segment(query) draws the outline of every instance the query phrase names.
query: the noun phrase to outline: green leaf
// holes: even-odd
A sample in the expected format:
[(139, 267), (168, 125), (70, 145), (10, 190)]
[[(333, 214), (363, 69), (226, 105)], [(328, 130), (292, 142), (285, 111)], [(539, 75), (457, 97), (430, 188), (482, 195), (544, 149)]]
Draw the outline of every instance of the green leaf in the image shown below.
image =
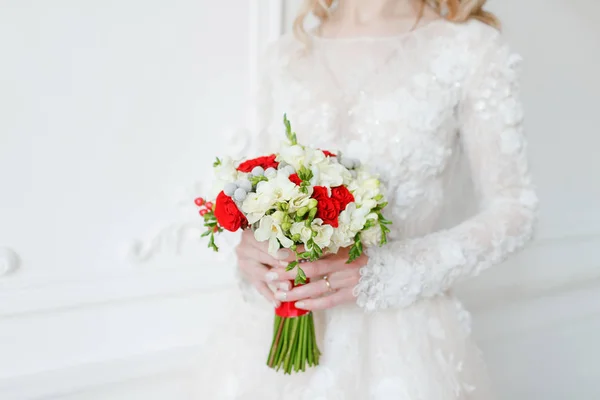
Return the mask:
[(376, 211), (380, 211), (388, 205), (388, 202), (386, 202), (379, 204), (375, 209)]
[(305, 273), (303, 269), (299, 267), (298, 266), (297, 273), (294, 283), (296, 284), (294, 285), (305, 284), (307, 279), (307, 278)]
[(211, 233), (209, 243), (208, 242), (208, 247), (212, 249), (216, 252), (220, 251), (219, 250), (219, 249), (216, 245), (214, 239), (214, 233)]
[(210, 230), (205, 231), (204, 233), (202, 233), (201, 237), (205, 237), (211, 234), (212, 231)]
[(254, 176), (249, 179), (252, 185), (254, 186), (258, 185), (259, 182), (264, 181), (268, 181), (268, 178), (263, 175), (259, 176)]
[(283, 120), (285, 128), (286, 128), (286, 136), (288, 140), (289, 140), (291, 145), (296, 145), (297, 143), (297, 139), (296, 134), (292, 131), (291, 124), (287, 117), (287, 114), (284, 114)]
[(286, 268), (286, 271), (290, 271), (298, 265), (300, 263), (297, 261), (292, 261), (291, 264), (290, 262)]
[(367, 220), (367, 221), (364, 226), (363, 229), (365, 230), (371, 228), (376, 224), (374, 220)]
[(302, 180), (302, 184), (303, 186), (307, 186), (309, 185), (309, 181), (311, 180), (313, 176), (313, 172), (308, 168), (306, 166), (302, 165), (298, 171), (298, 177)]
[(360, 234), (358, 232), (355, 237), (355, 241), (353, 246), (351, 248), (349, 254), (349, 258), (347, 262), (346, 261), (347, 264), (351, 263), (361, 256), (363, 252), (363, 250), (362, 243), (360, 238)]
[(213, 168), (214, 167), (220, 166), (222, 162), (221, 161), (217, 156), (216, 159), (213, 164)]

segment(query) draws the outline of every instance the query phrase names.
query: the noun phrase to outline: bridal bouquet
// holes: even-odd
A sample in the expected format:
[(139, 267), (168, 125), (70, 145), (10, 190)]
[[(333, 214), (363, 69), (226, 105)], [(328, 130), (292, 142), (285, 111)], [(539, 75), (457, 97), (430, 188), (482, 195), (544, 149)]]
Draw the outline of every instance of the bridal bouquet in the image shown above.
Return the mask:
[[(218, 194), (214, 202), (207, 202), (202, 197), (195, 200), (207, 230), (201, 235), (209, 237), (208, 246), (216, 251), (215, 234), (225, 231), (252, 230), (257, 241), (268, 242), (268, 252), (273, 255), (281, 248), (290, 249), (295, 255), (295, 260), (288, 265), (287, 270), (297, 269), (294, 286), (306, 284), (308, 279), (301, 267), (301, 262), (317, 260), (325, 254), (336, 253), (340, 248), (350, 247), (348, 264), (363, 253), (363, 246), (385, 245), (390, 222), (383, 217), (382, 211), (386, 205), (379, 180), (362, 166), (359, 161), (323, 150), (299, 144), (288, 120), (284, 115), (284, 122), (287, 139), (278, 154), (272, 154), (235, 163), (231, 158), (217, 159), (214, 164)], [(298, 309), (290, 302), (284, 303), (275, 310), (274, 336), (267, 363), (269, 367), (288, 373), (302, 371), (308, 366), (318, 365), (320, 352), (317, 346), (312, 313)]]

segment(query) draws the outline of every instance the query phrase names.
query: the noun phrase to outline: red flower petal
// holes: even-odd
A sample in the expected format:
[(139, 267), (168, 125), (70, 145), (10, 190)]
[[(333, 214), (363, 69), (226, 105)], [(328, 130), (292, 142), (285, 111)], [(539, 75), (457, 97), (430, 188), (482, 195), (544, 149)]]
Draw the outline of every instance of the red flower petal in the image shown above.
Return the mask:
[(298, 174), (294, 173), (289, 176), (289, 180), (297, 185), (300, 185), (302, 181), (299, 177)]
[(260, 166), (265, 170), (270, 167), (277, 168), (279, 164), (275, 159), (277, 155), (273, 154), (268, 156), (259, 157), (242, 162), (237, 168), (238, 171), (248, 173), (252, 171), (256, 166)]
[(233, 232), (239, 229), (247, 226), (248, 222), (245, 216), (238, 208), (234, 201), (228, 196), (224, 192), (220, 192), (216, 200), (216, 206), (214, 212), (216, 218), (219, 225), (225, 229)]
[(340, 211), (343, 211), (349, 203), (351, 203), (355, 201), (354, 197), (350, 191), (344, 186), (341, 186), (332, 188), (332, 198), (337, 200), (340, 205)]

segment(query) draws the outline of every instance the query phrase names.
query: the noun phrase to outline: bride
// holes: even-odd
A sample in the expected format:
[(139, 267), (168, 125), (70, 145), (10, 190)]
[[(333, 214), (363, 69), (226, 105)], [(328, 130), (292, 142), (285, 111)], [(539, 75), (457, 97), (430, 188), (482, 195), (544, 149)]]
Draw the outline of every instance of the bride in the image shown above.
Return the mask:
[[(489, 399), (491, 395), (480, 353), (470, 338), (470, 316), (450, 291), (455, 283), (475, 275), (519, 249), (531, 238), (537, 204), (527, 161), (518, 83), (520, 58), (512, 52), (500, 34), (496, 17), (483, 9), (484, 0), (306, 0), (294, 25), (294, 35), (285, 36), (271, 46), (266, 55), (259, 107), (262, 128), (253, 140), (259, 149), (274, 148), (283, 137), (281, 118), (286, 112), (302, 141), (316, 147), (340, 151), (373, 167), (387, 187), (388, 216), (393, 222), (390, 242), (385, 247), (367, 249), (366, 254), (347, 266), (347, 251), (304, 266), (311, 283), (294, 289), (289, 286), (295, 272), (284, 272), (291, 255), (282, 250), (276, 259), (268, 255), (264, 245), (255, 241), (251, 232), (245, 232), (236, 250), (242, 291), (231, 294), (232, 310), (211, 342), (198, 388), (202, 399), (418, 400)], [(273, 307), (282, 302), (295, 302), (296, 307), (314, 311), (322, 354), (320, 366), (291, 376), (272, 371), (264, 364), (272, 336)], [(316, 30), (306, 31), (303, 22), (311, 12), (321, 20)]]

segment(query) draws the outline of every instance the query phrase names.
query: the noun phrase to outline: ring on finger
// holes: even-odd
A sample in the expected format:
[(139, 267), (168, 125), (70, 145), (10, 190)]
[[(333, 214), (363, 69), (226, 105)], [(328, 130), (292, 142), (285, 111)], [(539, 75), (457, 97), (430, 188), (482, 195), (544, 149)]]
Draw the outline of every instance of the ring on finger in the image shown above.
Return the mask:
[(334, 289), (333, 289), (327, 275), (324, 275), (322, 279), (324, 281), (327, 286), (329, 292), (333, 292), (336, 290)]

